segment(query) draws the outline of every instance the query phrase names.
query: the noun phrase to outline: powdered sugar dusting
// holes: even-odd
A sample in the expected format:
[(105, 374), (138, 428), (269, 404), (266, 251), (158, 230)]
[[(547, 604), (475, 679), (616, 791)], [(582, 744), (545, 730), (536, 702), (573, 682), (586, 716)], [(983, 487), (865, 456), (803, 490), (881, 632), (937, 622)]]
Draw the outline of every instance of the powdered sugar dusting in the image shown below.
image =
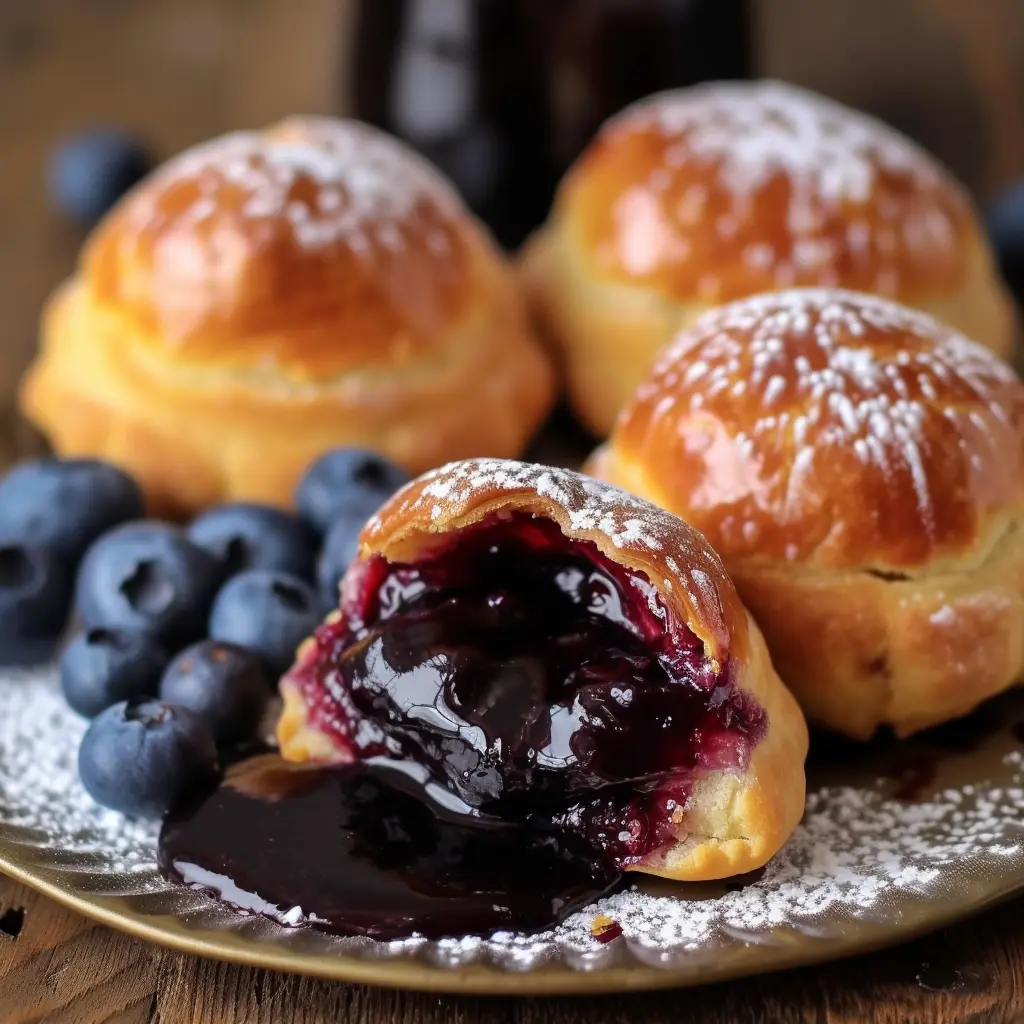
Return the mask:
[[(418, 938), (392, 943), (340, 939), (245, 918), (185, 889), (169, 886), (155, 871), (155, 826), (137, 824), (95, 806), (81, 788), (75, 773), (75, 754), (84, 725), (62, 702), (52, 671), (0, 675), (0, 841), (37, 849), (32, 858), (42, 864), (51, 850), (55, 861), (82, 874), (65, 875), (64, 884), (95, 892), (147, 892), (150, 913), (188, 913), (194, 926), (243, 929), (252, 941), (279, 943), (300, 941), (307, 950), (381, 959), (415, 957), (443, 968), (481, 962), (520, 972), (556, 962), (591, 970), (614, 964), (643, 963), (679, 969), (701, 953), (720, 957), (727, 949), (753, 942), (768, 950), (792, 929), (825, 939), (852, 935), (862, 924), (875, 928), (874, 939), (936, 902), (961, 891), (980, 899), (1024, 885), (1024, 830), (1020, 818), (1023, 758), (1010, 732), (990, 735), (986, 763), (998, 778), (971, 777), (954, 784), (941, 782), (934, 794), (912, 804), (888, 798), (886, 781), (847, 785), (810, 785), (805, 819), (758, 880), (712, 897), (692, 887), (655, 884), (635, 875), (635, 886), (575, 914), (560, 927), (538, 935), (507, 933), (430, 942)], [(605, 917), (621, 926), (623, 937), (605, 945), (594, 936), (594, 920)], [(999, 716), (1006, 723), (1015, 719), (1012, 707)]]
[(127, 872), (152, 867), (157, 830), (155, 824), (130, 822), (121, 815), (96, 806), (80, 784), (77, 772), (78, 745), (88, 723), (69, 710), (62, 697), (53, 674), (45, 672), (0, 674), (0, 824), (43, 830), (59, 849), (82, 853), (101, 853), (111, 872)]
[[(290, 119), (264, 132), (239, 131), (199, 144), (166, 163), (155, 175), (151, 185), (132, 196), (131, 216), (141, 225), (156, 218), (160, 197), (188, 181), (195, 181), (195, 199), (174, 215), (182, 221), (202, 222), (220, 209), (239, 210), (242, 219), (256, 229), (284, 222), (299, 246), (312, 251), (342, 243), (361, 256), (378, 248), (396, 253), (405, 247), (404, 232), (422, 204), (448, 216), (462, 207), (456, 193), (424, 159), (389, 135), (358, 121), (307, 117)], [(445, 251), (448, 242), (435, 226), (430, 247)]]
[[(905, 174), (922, 187), (932, 186), (944, 176), (935, 160), (909, 139), (878, 120), (802, 88), (776, 81), (722, 82), (665, 92), (643, 99), (610, 122), (654, 123), (667, 135), (686, 144), (673, 147), (675, 165), (684, 166), (689, 159), (719, 161), (721, 181), (738, 194), (756, 191), (777, 173), (786, 173), (801, 191), (834, 202), (845, 200), (862, 203), (871, 198), (878, 168)], [(814, 224), (815, 209), (799, 203), (791, 206), (789, 215), (796, 233)]]
[(934, 540), (939, 491), (1000, 465), (1010, 468), (1020, 451), (1020, 414), (1024, 409), (1024, 393), (1012, 370), (983, 347), (920, 312), (879, 297), (836, 289), (794, 289), (755, 296), (711, 311), (685, 330), (664, 350), (649, 381), (640, 390), (635, 410), (650, 401), (653, 420), (681, 417), (680, 409), (694, 409), (692, 397), (701, 396), (700, 407), (733, 426), (732, 444), (748, 465), (763, 466), (775, 456), (786, 463), (774, 483), (794, 519), (815, 478), (825, 479), (842, 463), (847, 481), (876, 477), (889, 486), (904, 486), (917, 507), (923, 533)]
[[(680, 233), (663, 241), (665, 254), (687, 251), (685, 240), (707, 211), (715, 210), (715, 234), (721, 243), (737, 240), (739, 259), (752, 271), (763, 274), (778, 288), (799, 282), (833, 285), (870, 256), (871, 289), (883, 294), (898, 294), (905, 265), (921, 254), (957, 252), (957, 223), (970, 210), (961, 189), (934, 159), (912, 141), (876, 119), (801, 88), (775, 81), (713, 83), (660, 93), (644, 99), (612, 118), (605, 130), (612, 136), (653, 129), (665, 137), (663, 163), (650, 178), (705, 176), (710, 168), (712, 186), (719, 190), (726, 205), (705, 202), (707, 188), (691, 184), (679, 202), (665, 208)], [(782, 234), (758, 235), (755, 199), (781, 176), (787, 182)], [(643, 191), (631, 189), (621, 200), (626, 223), (645, 208)], [(714, 275), (707, 275), (708, 299), (719, 284)], [(638, 228), (638, 252), (648, 251), (641, 244), (644, 229)], [(769, 202), (777, 209), (778, 192)]]
[[(669, 517), (654, 506), (620, 489), (568, 470), (502, 459), (474, 459), (448, 464), (425, 474), (397, 496), (396, 503), (401, 503), (405, 494), (416, 491), (416, 496), (408, 503), (411, 510), (429, 509), (431, 519), (436, 520), (449, 513), (453, 506), (463, 505), (475, 496), (492, 491), (531, 491), (554, 502), (567, 514), (573, 530), (599, 530), (617, 547), (641, 545), (653, 551), (661, 550), (664, 543), (663, 535)], [(370, 534), (381, 528), (381, 517), (375, 516), (367, 526)], [(679, 530), (673, 521), (671, 529)]]

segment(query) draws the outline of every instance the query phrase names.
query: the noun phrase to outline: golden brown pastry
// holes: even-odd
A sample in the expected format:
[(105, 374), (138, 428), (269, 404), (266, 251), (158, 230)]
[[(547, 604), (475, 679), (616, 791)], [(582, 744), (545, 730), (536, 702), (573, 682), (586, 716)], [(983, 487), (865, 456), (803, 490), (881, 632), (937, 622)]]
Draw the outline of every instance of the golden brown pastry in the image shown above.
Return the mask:
[(587, 470), (684, 516), (720, 553), (741, 597), (764, 632), (775, 666), (812, 720), (861, 739), (888, 722), (901, 736), (965, 713), (1020, 678), (1024, 659), (1024, 389), (1010, 368), (989, 352), (927, 316), (878, 297), (837, 290), (799, 289), (755, 296), (712, 311), (674, 339), (620, 418), (611, 439), (591, 458)]
[(285, 759), (334, 763), (383, 756), (419, 764), (462, 800), (489, 813), (525, 813), (541, 807), (600, 844), (620, 866), (685, 880), (723, 877), (757, 868), (779, 849), (802, 815), (807, 734), (801, 712), (774, 672), (759, 630), (748, 617), (716, 554), (692, 528), (661, 509), (577, 473), (505, 460), (469, 460), (428, 473), (401, 490), (364, 529), (359, 558), (343, 580), (341, 606), (305, 646), (281, 686), (285, 703), (277, 734)]
[(937, 162), (909, 140), (874, 119), (803, 90), (773, 81), (705, 85), (651, 96), (610, 121), (564, 180), (548, 223), (527, 248), (523, 269), (538, 321), (565, 361), (572, 406), (585, 423), (602, 438), (647, 372), (657, 350), (680, 328), (714, 305), (755, 293), (793, 286), (840, 286), (885, 295), (927, 311), (1006, 357), (1017, 329), (1012, 304), (1000, 279), (980, 222), (965, 192)]
[(110, 459), (136, 474), (155, 506), (187, 512), (224, 499), (252, 499), (287, 505), (300, 472), (317, 455), (338, 444), (375, 448), (415, 472), (459, 456), (518, 454), (554, 400), (551, 369), (527, 325), (514, 274), (452, 190), (428, 164), (391, 137), (358, 122), (295, 117), (259, 133), (234, 133), (185, 151), (140, 185), (96, 228), (85, 246), (77, 274), (54, 293), (43, 316), (41, 354), (23, 384), (21, 405), (61, 454), (88, 454)]

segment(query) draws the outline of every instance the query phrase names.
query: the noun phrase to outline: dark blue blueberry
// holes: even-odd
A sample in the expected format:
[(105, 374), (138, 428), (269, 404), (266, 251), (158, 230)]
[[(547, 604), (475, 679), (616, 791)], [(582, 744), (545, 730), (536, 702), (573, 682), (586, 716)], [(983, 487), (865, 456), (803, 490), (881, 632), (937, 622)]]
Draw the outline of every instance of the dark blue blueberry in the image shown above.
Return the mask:
[(217, 595), (210, 617), (209, 633), (212, 638), (235, 644), (260, 655), (274, 682), (292, 664), (297, 646), (314, 631), (320, 619), (320, 608), (315, 591), (307, 584), (296, 577), (262, 570), (251, 570), (231, 578)]
[(67, 621), (70, 608), (72, 588), (71, 579), (66, 569), (52, 553), (44, 548), (25, 544), (18, 540), (0, 540), (0, 665), (9, 666), (31, 665), (46, 661), (55, 651)]
[(53, 201), (60, 211), (87, 224), (93, 223), (101, 218), (123, 194), (145, 176), (151, 168), (151, 160), (143, 147), (127, 133), (110, 129), (99, 129), (81, 133), (66, 140), (52, 154), (49, 167), (49, 187)]
[(102, 536), (89, 550), (82, 562), (77, 581), (76, 594), (79, 613), (86, 628), (99, 627), (149, 633), (172, 648), (203, 637), (210, 607), (221, 578), (221, 567), (210, 554), (189, 541), (181, 529), (156, 521), (140, 521), (120, 526)]
[(94, 717), (113, 704), (133, 698), (156, 697), (162, 673), (170, 658), (163, 646), (148, 634), (115, 629), (95, 628), (77, 634), (64, 649), (60, 664), (60, 676), (63, 693), (70, 707), (83, 716)]
[(97, 803), (132, 816), (146, 818), (160, 817), (191, 791), (215, 781), (218, 773), (217, 751), (212, 733), (200, 717), (188, 709), (147, 699), (122, 702), (109, 707), (94, 719), (82, 739), (78, 759), (79, 774), (84, 787)]
[(208, 551), (221, 562), (225, 577), (251, 568), (285, 572), (310, 581), (314, 577), (317, 537), (303, 520), (287, 512), (259, 504), (238, 503), (218, 506), (197, 517), (188, 528), (188, 537), (196, 544)]
[(322, 535), (341, 517), (357, 512), (367, 518), (411, 477), (403, 470), (376, 453), (357, 448), (338, 448), (324, 454), (309, 467), (299, 484), (296, 494), (296, 505), (303, 518)]
[(318, 584), (321, 600), (325, 608), (330, 609), (337, 607), (339, 603), (339, 590), (340, 582), (345, 572), (358, 553), (358, 538), (365, 521), (361, 514), (340, 516), (334, 523), (325, 537), (318, 564)]
[(109, 464), (94, 460), (64, 460), (49, 458), (22, 462), (15, 466), (0, 482), (0, 535), (21, 539), (30, 544), (47, 547), (72, 570), (90, 545), (104, 532), (121, 523), (141, 517), (144, 513), (143, 497), (136, 483), (123, 471)]
[(1019, 302), (1024, 301), (1024, 181), (1018, 181), (1004, 190), (993, 202), (987, 211), (987, 221), (990, 234), (1003, 274)]
[(184, 650), (167, 667), (160, 685), (160, 696), (163, 701), (191, 709), (206, 722), (219, 744), (234, 743), (252, 738), (259, 725), (270, 696), (271, 690), (259, 656), (233, 644), (207, 639)]

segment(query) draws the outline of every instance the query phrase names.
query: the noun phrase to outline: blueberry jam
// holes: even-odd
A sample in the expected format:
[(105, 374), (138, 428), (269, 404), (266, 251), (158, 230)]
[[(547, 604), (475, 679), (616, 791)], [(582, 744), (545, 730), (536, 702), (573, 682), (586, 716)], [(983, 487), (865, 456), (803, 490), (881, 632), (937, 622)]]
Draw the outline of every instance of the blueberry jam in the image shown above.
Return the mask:
[(554, 828), (539, 828), (479, 815), (450, 798), (437, 801), (415, 779), (391, 766), (358, 765), (337, 769), (295, 768), (273, 756), (240, 763), (213, 795), (170, 816), (161, 837), (161, 864), (166, 874), (188, 884), (210, 890), (237, 907), (291, 924), (308, 923), (325, 930), (392, 940), (416, 933), (432, 937), (512, 929), (541, 930), (608, 891), (620, 877), (614, 866), (582, 838)]
[[(551, 521), (521, 516), (470, 526), (413, 565), (369, 559), (345, 580), (340, 617), (318, 629), (314, 643), (286, 679), (301, 694), (310, 727), (329, 736), (355, 766), (306, 772), (302, 797), (243, 799), (226, 785), (197, 810), (173, 817), (162, 837), (164, 863), (193, 865), (175, 873), (196, 885), (207, 871), (279, 907), (300, 906), (315, 913), (319, 924), (341, 932), (395, 936), (415, 931), (444, 934), (547, 927), (612, 884), (619, 872), (656, 854), (677, 834), (696, 771), (742, 769), (765, 728), (764, 712), (733, 689), (730, 666), (709, 663), (700, 640), (668, 611), (645, 576), (611, 561), (590, 543), (568, 540)], [(291, 852), (287, 873), (280, 858), (259, 860), (276, 828)], [(355, 812), (359, 791), (373, 794), (365, 814)], [(405, 891), (407, 913), (392, 914)], [(237, 856), (217, 856), (217, 848), (230, 848)], [(376, 918), (368, 909), (381, 895)]]

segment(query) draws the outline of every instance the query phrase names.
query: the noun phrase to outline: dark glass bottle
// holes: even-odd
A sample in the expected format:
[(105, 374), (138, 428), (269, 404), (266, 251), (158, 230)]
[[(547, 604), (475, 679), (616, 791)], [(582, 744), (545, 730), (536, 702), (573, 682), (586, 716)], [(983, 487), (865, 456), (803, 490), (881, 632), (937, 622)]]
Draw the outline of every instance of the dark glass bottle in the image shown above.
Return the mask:
[(750, 66), (750, 21), (747, 0), (361, 0), (357, 19), (352, 88), (355, 115), (402, 137), (441, 167), (504, 244), (513, 248), (545, 217), (558, 180), (606, 118), (632, 101), (659, 90), (711, 79), (748, 77)]

